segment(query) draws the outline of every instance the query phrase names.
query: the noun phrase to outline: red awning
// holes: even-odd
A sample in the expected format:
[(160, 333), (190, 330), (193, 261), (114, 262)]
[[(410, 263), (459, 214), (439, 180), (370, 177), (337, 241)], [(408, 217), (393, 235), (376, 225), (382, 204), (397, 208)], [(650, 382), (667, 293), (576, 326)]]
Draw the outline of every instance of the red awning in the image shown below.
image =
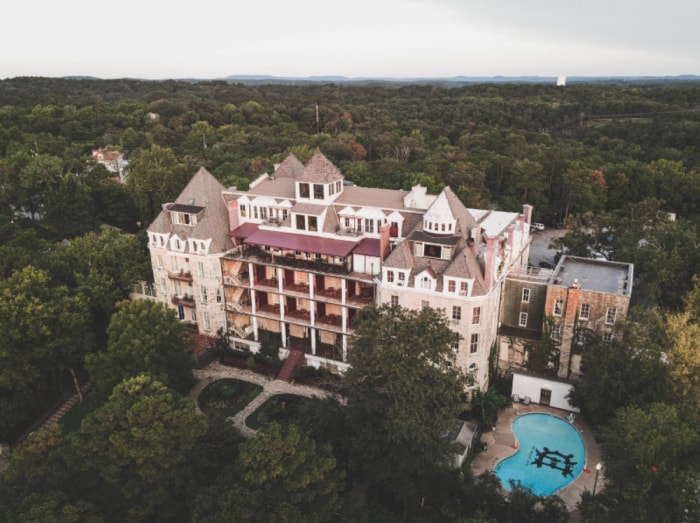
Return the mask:
[(229, 233), (229, 237), (243, 239), (247, 238), (259, 229), (259, 225), (254, 223), (244, 223)]
[(345, 257), (349, 255), (357, 244), (356, 242), (337, 240), (312, 236), (267, 230), (258, 230), (245, 239), (245, 243), (256, 245), (282, 249), (341, 257)]

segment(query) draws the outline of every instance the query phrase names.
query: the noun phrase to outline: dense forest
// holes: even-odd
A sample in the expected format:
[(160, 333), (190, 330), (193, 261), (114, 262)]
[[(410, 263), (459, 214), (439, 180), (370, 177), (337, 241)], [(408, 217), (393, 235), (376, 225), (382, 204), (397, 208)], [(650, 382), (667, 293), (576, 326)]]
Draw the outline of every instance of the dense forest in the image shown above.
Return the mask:
[[(307, 414), (306, 429), (272, 427), (264, 440), (242, 444), (221, 419), (194, 419), (182, 396), (190, 386), (191, 361), (181, 358), (188, 342), (179, 322), (163, 310), (123, 301), (133, 281), (151, 278), (144, 231), (164, 203), (173, 199), (202, 164), (227, 186), (244, 187), (292, 152), (305, 162), (318, 147), (357, 185), (406, 189), (421, 183), (434, 193), (449, 184), (467, 206), (514, 211), (527, 202), (535, 206), (535, 221), (568, 229), (559, 251), (586, 256), (595, 250), (635, 265), (634, 305), (624, 341), (608, 346), (593, 341), (583, 349), (584, 376), (573, 397), (605, 443), (606, 495), (583, 499), (584, 518), (602, 520), (671, 521), (700, 512), (697, 487), (700, 356), (695, 335), (700, 325), (700, 141), (700, 84), (691, 82), (648, 85), (580, 84), (563, 87), (538, 84), (481, 84), (463, 87), (420, 85), (252, 85), (206, 82), (17, 78), (0, 81), (0, 333), (0, 442), (19, 442), (56, 399), (90, 380), (92, 389), (85, 402), (92, 412), (78, 429), (35, 433), (18, 450), (12, 466), (0, 479), (0, 508), (14, 521), (117, 521), (121, 520), (206, 521), (233, 515), (246, 522), (269, 508), (275, 495), (298, 488), (289, 477), (260, 499), (261, 484), (238, 482), (244, 469), (253, 477), (266, 464), (254, 462), (265, 446), (298, 449), (299, 465), (328, 487), (325, 498), (281, 498), (308, 520), (363, 521), (508, 521), (563, 520), (560, 503), (515, 491), (508, 504), (495, 492), (495, 478), (450, 477), (424, 466), (386, 477), (359, 459), (358, 449), (372, 440), (375, 455), (389, 460), (381, 435), (365, 434), (347, 424), (366, 412), (326, 404)], [(121, 151), (129, 161), (128, 180), (122, 184), (90, 154), (96, 147)], [(113, 420), (133, 416), (146, 438), (175, 450), (151, 463), (130, 431)], [(150, 433), (147, 412), (167, 413), (180, 436), (169, 440), (170, 431)], [(498, 409), (498, 396), (484, 394), (476, 411)], [(103, 440), (111, 433), (120, 435), (120, 448), (107, 450)], [(639, 448), (631, 466), (620, 457), (634, 444)], [(371, 410), (371, 391), (361, 391), (359, 405)], [(318, 444), (318, 453), (305, 459), (301, 449)], [(670, 426), (676, 439), (657, 433), (658, 426)], [(416, 507), (417, 492), (428, 502)], [(396, 453), (397, 464), (411, 453)]]

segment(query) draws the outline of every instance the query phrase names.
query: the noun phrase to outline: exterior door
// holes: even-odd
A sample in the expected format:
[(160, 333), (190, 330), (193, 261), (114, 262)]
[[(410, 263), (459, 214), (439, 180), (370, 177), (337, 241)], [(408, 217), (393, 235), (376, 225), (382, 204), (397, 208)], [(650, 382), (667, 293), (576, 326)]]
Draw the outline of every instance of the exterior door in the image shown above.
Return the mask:
[(545, 405), (549, 406), (550, 405), (551, 395), (551, 390), (542, 388), (540, 392), (540, 398), (539, 402), (541, 405)]

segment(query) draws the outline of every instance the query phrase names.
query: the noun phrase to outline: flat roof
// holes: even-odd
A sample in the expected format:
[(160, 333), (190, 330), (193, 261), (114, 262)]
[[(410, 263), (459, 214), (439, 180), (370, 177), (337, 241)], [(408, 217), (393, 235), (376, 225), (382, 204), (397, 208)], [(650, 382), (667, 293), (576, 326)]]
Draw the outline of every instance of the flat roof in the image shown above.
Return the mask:
[(245, 243), (250, 244), (317, 254), (322, 254), (340, 257), (347, 257), (358, 244), (354, 241), (347, 241), (324, 238), (316, 236), (297, 234), (278, 231), (264, 230), (258, 230), (244, 240)]
[(561, 258), (550, 279), (550, 284), (568, 287), (575, 283), (579, 284), (581, 289), (624, 296), (632, 296), (633, 265), (628, 263), (598, 260), (565, 255)]

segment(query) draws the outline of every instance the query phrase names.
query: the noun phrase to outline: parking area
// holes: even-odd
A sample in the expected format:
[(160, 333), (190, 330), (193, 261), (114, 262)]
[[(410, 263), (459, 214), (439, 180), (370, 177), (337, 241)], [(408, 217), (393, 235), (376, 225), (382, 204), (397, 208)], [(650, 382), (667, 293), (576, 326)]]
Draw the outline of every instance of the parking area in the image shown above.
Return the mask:
[(532, 242), (531, 243), (529, 257), (529, 265), (538, 267), (541, 262), (547, 262), (554, 265), (554, 258), (557, 251), (549, 248), (550, 242), (555, 238), (563, 237), (567, 231), (566, 229), (557, 229), (548, 227), (541, 231), (533, 230), (531, 233)]

